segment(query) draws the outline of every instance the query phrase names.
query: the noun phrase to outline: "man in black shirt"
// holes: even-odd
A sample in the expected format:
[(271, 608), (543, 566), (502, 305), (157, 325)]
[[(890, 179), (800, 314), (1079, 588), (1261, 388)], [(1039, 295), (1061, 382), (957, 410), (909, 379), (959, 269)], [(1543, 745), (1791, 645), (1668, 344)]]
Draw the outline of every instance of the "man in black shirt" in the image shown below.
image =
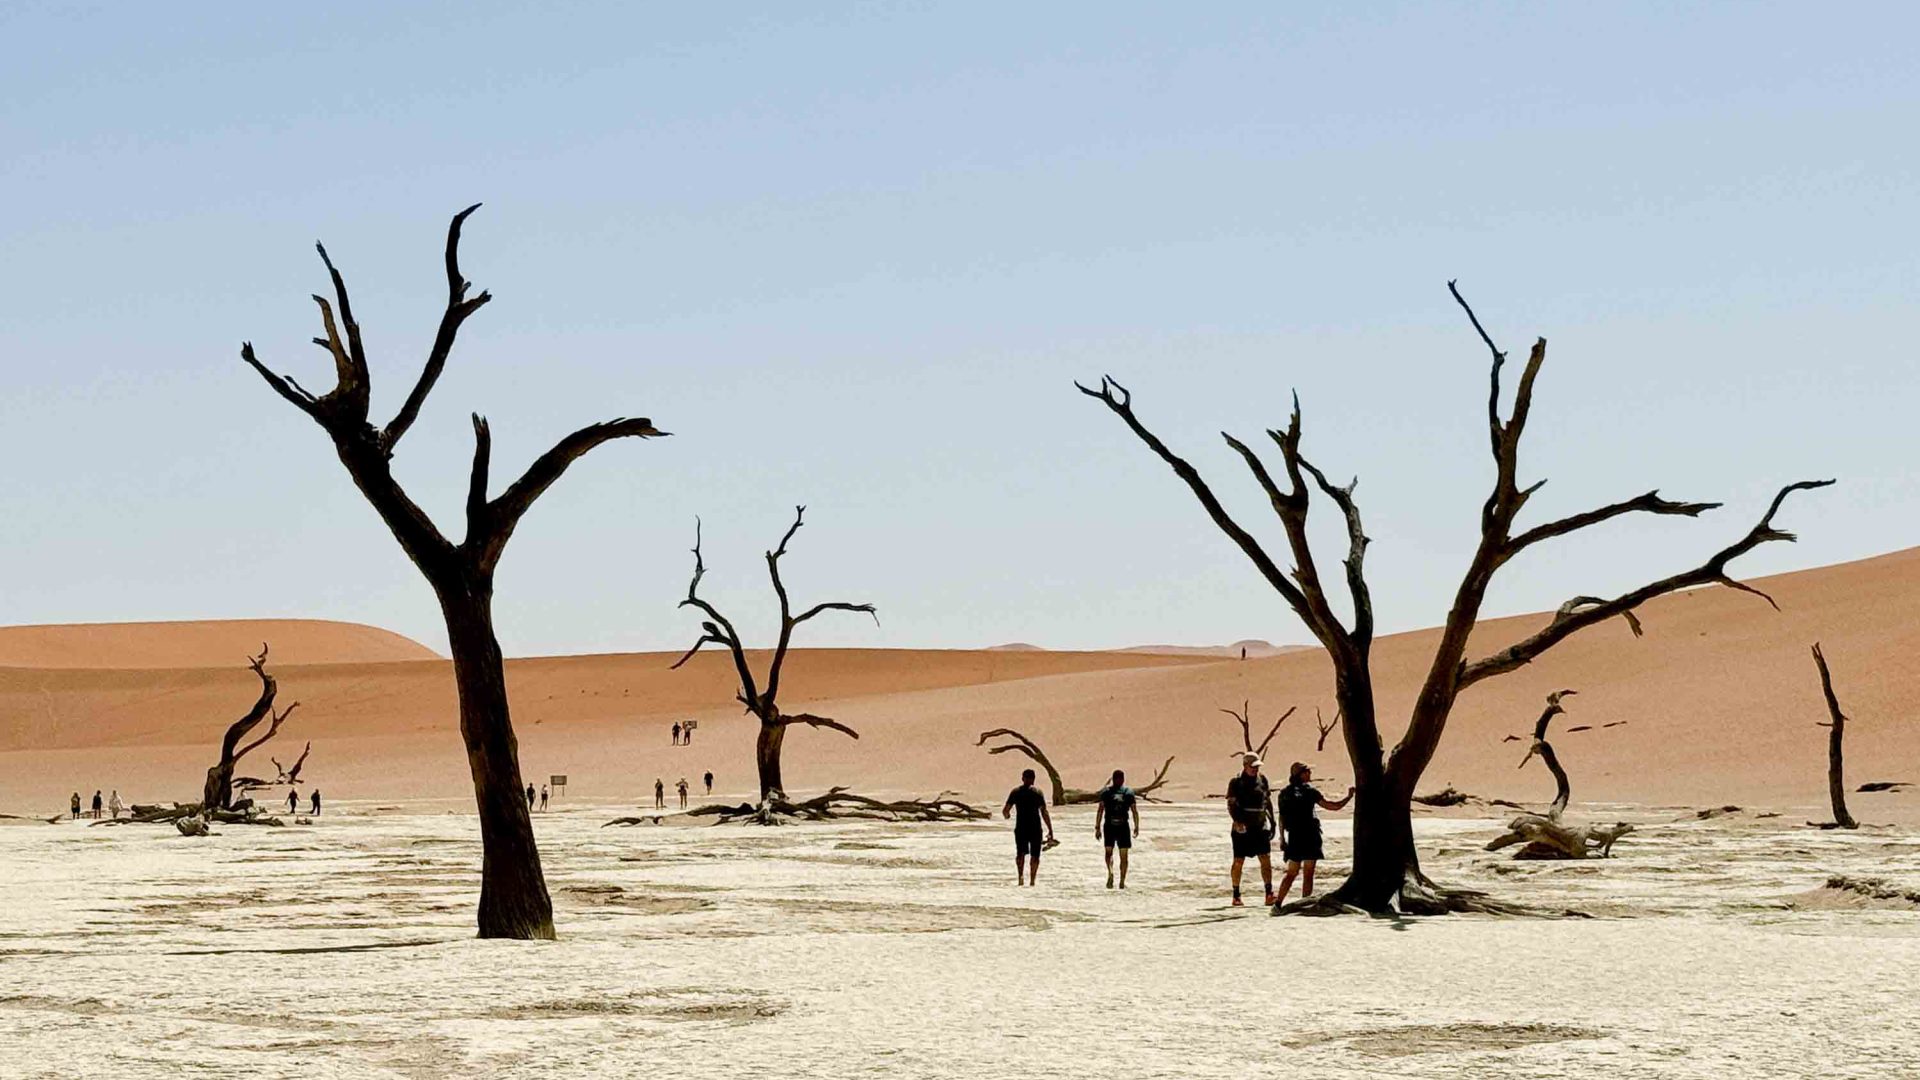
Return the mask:
[(1274, 901), (1270, 853), (1272, 829), (1271, 824), (1272, 814), (1269, 782), (1259, 773), (1263, 763), (1257, 754), (1249, 752), (1242, 755), (1243, 770), (1228, 783), (1227, 806), (1232, 822), (1232, 839), (1233, 858), (1230, 871), (1233, 906), (1242, 906), (1241, 883), (1244, 859), (1258, 857), (1267, 904)]
[[(1053, 831), (1045, 795), (1034, 786), (1036, 774), (1032, 768), (1022, 772), (1022, 784), (1010, 792), (1003, 809), (1003, 819), (1015, 814), (1016, 870), (1018, 884), (1030, 886), (1036, 882), (1043, 841), (1042, 825), (1046, 842), (1053, 841)], [(1031, 858), (1031, 871), (1026, 861)]]
[(1323, 851), (1320, 823), (1315, 813), (1315, 807), (1336, 811), (1345, 807), (1355, 795), (1352, 786), (1339, 802), (1328, 802), (1312, 784), (1312, 771), (1309, 765), (1295, 761), (1290, 768), (1290, 782), (1278, 797), (1279, 815), (1283, 833), (1283, 854), (1286, 866), (1277, 901), (1270, 898), (1270, 903), (1284, 903), (1297, 874), (1303, 874), (1303, 898), (1312, 895), (1315, 869)]
[(1124, 784), (1124, 771), (1115, 769), (1110, 784), (1099, 793), (1100, 810), (1097, 814), (1094, 832), (1097, 839), (1102, 839), (1104, 825), (1104, 850), (1107, 869), (1106, 888), (1115, 888), (1113, 863), (1116, 847), (1119, 852), (1119, 888), (1125, 888), (1132, 837), (1139, 832), (1139, 817), (1136, 793)]

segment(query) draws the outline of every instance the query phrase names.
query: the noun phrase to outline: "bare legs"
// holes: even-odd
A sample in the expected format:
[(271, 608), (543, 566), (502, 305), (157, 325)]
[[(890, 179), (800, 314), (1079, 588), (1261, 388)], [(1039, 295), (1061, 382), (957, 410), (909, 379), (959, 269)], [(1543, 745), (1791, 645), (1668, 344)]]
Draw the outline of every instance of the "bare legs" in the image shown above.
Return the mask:
[[(1271, 895), (1273, 890), (1271, 856), (1261, 853), (1258, 857), (1265, 894)], [(1230, 872), (1231, 883), (1235, 900), (1239, 898), (1241, 886), (1244, 857), (1237, 857), (1232, 860)], [(1291, 869), (1289, 869), (1287, 881), (1291, 881)]]
[(1031, 869), (1027, 869), (1027, 861), (1029, 857), (1024, 855), (1016, 855), (1016, 863), (1017, 885), (1033, 886), (1037, 881), (1037, 875), (1040, 862), (1038, 854), (1031, 856)]
[[(1110, 844), (1105, 846), (1104, 852), (1107, 871), (1106, 888), (1115, 888), (1114, 862), (1116, 849), (1115, 845)], [(1119, 863), (1118, 882), (1118, 887), (1124, 889), (1126, 885), (1130, 851), (1126, 848), (1118, 848)]]
[(1284, 903), (1294, 881), (1297, 873), (1303, 873), (1302, 882), (1302, 898), (1313, 896), (1314, 878), (1317, 861), (1310, 860), (1303, 862), (1288, 862), (1275, 904)]

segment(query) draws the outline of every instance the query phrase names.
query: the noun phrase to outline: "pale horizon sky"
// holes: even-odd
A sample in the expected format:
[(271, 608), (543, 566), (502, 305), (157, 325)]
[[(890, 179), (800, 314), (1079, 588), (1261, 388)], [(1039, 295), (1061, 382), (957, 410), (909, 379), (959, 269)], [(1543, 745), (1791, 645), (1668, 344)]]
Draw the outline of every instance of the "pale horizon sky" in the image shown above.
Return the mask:
[[(445, 377), (396, 457), (398, 475), (450, 534), (459, 535), (473, 410), (492, 420), (496, 486), (569, 429), (617, 415), (649, 415), (674, 438), (601, 447), (530, 512), (501, 565), (495, 615), (513, 655), (684, 648), (697, 633), (684, 596), (695, 515), (706, 521), (709, 595), (764, 644), (773, 604), (760, 557), (804, 502), (809, 518), (784, 567), (796, 600), (869, 600), (881, 616), (811, 623), (803, 646), (967, 647), (1021, 640), (1064, 649), (1308, 636), (1164, 466), (1071, 382), (1111, 373), (1134, 389), (1136, 409), (1279, 554), (1278, 523), (1218, 432), (1258, 439), (1300, 390), (1314, 460), (1359, 485), (1381, 633), (1438, 623), (1472, 547), (1491, 470), (1484, 437), (1485, 351), (1445, 291), (1454, 277), (1510, 352), (1550, 339), (1524, 459), (1538, 520), (1649, 490), (1729, 505), (1696, 521), (1627, 521), (1515, 561), (1499, 580), (1488, 614), (1539, 610), (1683, 569), (1745, 531), (1781, 483), (1837, 476), (1838, 487), (1794, 498), (1779, 522), (1802, 535), (1735, 564), (1746, 577), (1858, 558), (1920, 544), (1914, 292), (1920, 253), (1920, 70), (1910, 56), (1920, 16), (1908, 5), (1397, 6), (1301, 12), (1272, 5), (657, 5), (9, 5), (0, 12), (0, 364), (0, 624), (301, 616), (378, 624), (445, 650), (433, 595), (354, 488), (321, 433), (238, 361), (241, 340), (314, 389), (331, 384), (309, 295), (327, 284), (311, 244), (323, 239), (353, 288), (384, 420), (413, 383), (444, 299), (439, 249), (449, 215), (471, 202), (463, 269), (496, 299), (468, 323)], [(1342, 555), (1338, 517), (1320, 503), (1323, 570)]]

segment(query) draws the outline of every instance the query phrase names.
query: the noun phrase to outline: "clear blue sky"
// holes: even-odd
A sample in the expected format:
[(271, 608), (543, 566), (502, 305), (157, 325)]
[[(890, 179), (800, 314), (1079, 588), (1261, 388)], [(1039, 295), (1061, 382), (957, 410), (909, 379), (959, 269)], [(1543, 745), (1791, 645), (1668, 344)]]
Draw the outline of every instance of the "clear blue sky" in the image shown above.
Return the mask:
[(1920, 278), (1920, 17), (1910, 5), (1353, 5), (1322, 13), (1256, 4), (540, 5), (8, 4), (0, 15), (0, 622), (312, 615), (380, 624), (443, 646), (432, 595), (349, 483), (319, 431), (239, 363), (241, 339), (312, 386), (328, 383), (309, 295), (326, 284), (311, 243), (323, 238), (353, 286), (376, 377), (376, 412), (390, 415), (417, 372), (444, 296), (438, 254), (447, 216), (474, 200), (464, 266), (497, 299), (468, 325), (452, 366), (397, 459), (404, 482), (457, 535), (472, 409), (492, 418), (497, 476), (510, 475), (565, 430), (614, 414), (649, 415), (675, 439), (604, 447), (534, 508), (502, 565), (497, 618), (514, 654), (671, 648), (692, 640), (683, 594), (694, 515), (707, 521), (710, 594), (764, 632), (769, 601), (759, 557), (802, 501), (811, 513), (788, 567), (798, 597), (873, 600), (883, 619), (819, 623), (812, 643), (889, 646), (1302, 640), (1304, 632), (1159, 463), (1069, 381), (1111, 371), (1135, 388), (1140, 415), (1202, 466), (1249, 523), (1277, 539), (1263, 500), (1216, 435), (1280, 423), (1297, 386), (1319, 462), (1360, 478), (1383, 630), (1437, 622), (1470, 548), (1489, 473), (1482, 423), (1485, 355), (1443, 288), (1454, 276), (1513, 350), (1542, 333), (1552, 342), (1526, 459), (1543, 516), (1646, 490), (1732, 503), (1706, 520), (1627, 525), (1520, 560), (1500, 583), (1493, 610), (1534, 610), (1680, 568), (1742, 531), (1780, 481), (1840, 476), (1783, 517), (1804, 539), (1746, 561), (1752, 574), (1843, 560), (1920, 543), (1914, 286)]

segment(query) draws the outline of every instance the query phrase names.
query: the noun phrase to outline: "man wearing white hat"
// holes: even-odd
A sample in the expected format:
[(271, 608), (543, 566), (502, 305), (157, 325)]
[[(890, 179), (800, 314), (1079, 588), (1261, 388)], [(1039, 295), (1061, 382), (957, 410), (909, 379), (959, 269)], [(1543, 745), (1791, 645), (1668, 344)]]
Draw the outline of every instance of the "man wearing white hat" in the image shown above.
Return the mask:
[(1240, 889), (1244, 859), (1251, 856), (1258, 858), (1263, 880), (1266, 904), (1271, 905), (1274, 899), (1271, 859), (1272, 820), (1273, 816), (1270, 788), (1267, 779), (1259, 773), (1263, 763), (1257, 754), (1249, 752), (1242, 755), (1243, 767), (1241, 773), (1229, 781), (1226, 802), (1232, 821), (1233, 860), (1231, 864), (1232, 906), (1243, 906)]

